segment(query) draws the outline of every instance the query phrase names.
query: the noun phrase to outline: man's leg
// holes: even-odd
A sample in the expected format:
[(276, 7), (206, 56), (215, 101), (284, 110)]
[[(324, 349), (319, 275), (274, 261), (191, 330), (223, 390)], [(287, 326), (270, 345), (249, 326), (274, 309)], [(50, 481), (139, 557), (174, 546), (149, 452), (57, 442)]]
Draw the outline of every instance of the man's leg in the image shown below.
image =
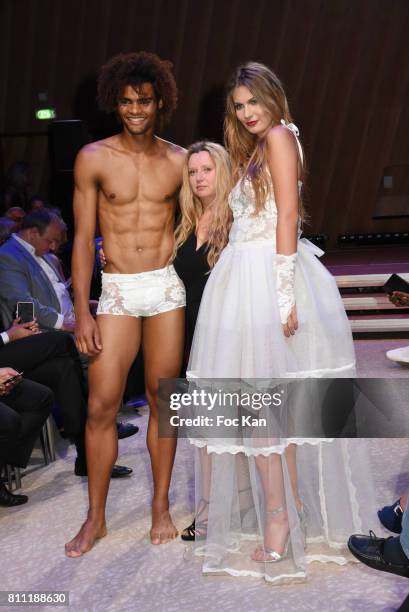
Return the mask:
[(402, 520), (402, 531), (399, 537), (401, 546), (403, 551), (408, 559), (409, 563), (409, 511), (407, 508), (404, 512)]
[(146, 393), (150, 408), (149, 422), (147, 436), (147, 444), (151, 460), (153, 479), (153, 488), (151, 542), (155, 544), (165, 543), (177, 536), (177, 531), (170, 517), (168, 495), (176, 447), (176, 438), (159, 438), (158, 431), (158, 404), (157, 399), (159, 379), (178, 377), (181, 369), (184, 337), (184, 308), (180, 308), (144, 319), (142, 340), (145, 370)]
[(26, 467), (31, 455), (36, 439), (39, 435), (43, 425), (50, 413), (54, 399), (52, 392), (48, 387), (37, 383), (30, 380), (24, 379), (7, 395), (2, 398), (2, 403), (8, 406), (19, 415), (21, 423), (19, 434), (14, 440), (11, 449), (9, 446), (6, 457), (6, 462), (19, 467)]
[(124, 389), (128, 372), (139, 349), (141, 334), (141, 319), (128, 316), (101, 315), (97, 317), (103, 349), (98, 356), (90, 360), (89, 371), (89, 391), (88, 414), (86, 429), (86, 443), (88, 478), (89, 506), (87, 519), (74, 539), (66, 545), (66, 556), (76, 557), (90, 550), (97, 539), (106, 535), (105, 514), (106, 501), (112, 469), (118, 454), (118, 441), (116, 425), (116, 417)]
[(20, 434), (22, 426), (22, 420), (19, 414), (12, 408), (0, 400), (0, 468), (7, 462), (9, 453), (13, 449)]
[(67, 355), (79, 357), (73, 340), (70, 333), (62, 331), (48, 331), (11, 342), (1, 347), (0, 354), (0, 367), (12, 367), (18, 370), (23, 370), (25, 373), (45, 362), (55, 358)]

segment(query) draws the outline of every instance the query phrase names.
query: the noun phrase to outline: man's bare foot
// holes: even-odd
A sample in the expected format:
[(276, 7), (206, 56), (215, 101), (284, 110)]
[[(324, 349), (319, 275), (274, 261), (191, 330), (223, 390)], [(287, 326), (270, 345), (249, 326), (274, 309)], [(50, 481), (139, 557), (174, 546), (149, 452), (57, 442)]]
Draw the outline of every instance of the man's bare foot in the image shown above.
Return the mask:
[(71, 541), (65, 545), (65, 552), (67, 557), (79, 557), (90, 550), (98, 539), (100, 539), (106, 536), (107, 532), (105, 523), (96, 522), (89, 519), (87, 519), (76, 536)]
[(152, 526), (150, 532), (151, 543), (155, 545), (166, 543), (174, 539), (178, 536), (178, 532), (172, 521), (169, 511), (165, 508), (156, 508), (152, 504)]

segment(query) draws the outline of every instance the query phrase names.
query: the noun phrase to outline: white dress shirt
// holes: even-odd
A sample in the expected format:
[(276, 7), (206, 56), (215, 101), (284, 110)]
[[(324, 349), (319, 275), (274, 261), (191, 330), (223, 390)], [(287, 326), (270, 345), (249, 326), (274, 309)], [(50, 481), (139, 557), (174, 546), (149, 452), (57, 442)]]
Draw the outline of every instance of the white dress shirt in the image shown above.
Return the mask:
[(60, 303), (61, 313), (57, 313), (58, 317), (54, 327), (56, 329), (61, 329), (65, 319), (70, 319), (73, 323), (75, 320), (74, 307), (70, 296), (63, 281), (58, 276), (53, 267), (43, 258), (37, 255), (36, 255), (34, 247), (16, 234), (12, 235), (30, 254), (37, 262), (46, 274), (50, 281), (57, 296)]

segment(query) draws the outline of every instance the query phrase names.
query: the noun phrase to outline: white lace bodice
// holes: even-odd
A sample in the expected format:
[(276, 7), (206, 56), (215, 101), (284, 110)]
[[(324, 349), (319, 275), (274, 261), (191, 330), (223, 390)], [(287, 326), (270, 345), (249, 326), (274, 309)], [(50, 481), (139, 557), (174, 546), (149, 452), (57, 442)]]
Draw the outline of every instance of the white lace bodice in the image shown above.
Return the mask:
[[(248, 177), (243, 177), (234, 187), (229, 195), (229, 205), (233, 213), (234, 220), (230, 231), (229, 240), (230, 244), (262, 240), (266, 240), (275, 241), (277, 218), (277, 209), (273, 189), (271, 185), (270, 194), (266, 201), (264, 209), (255, 216), (255, 196), (251, 181)], [(280, 122), (293, 133), (299, 150), (301, 161), (303, 160), (301, 146), (298, 140), (298, 128), (293, 124), (288, 124), (283, 120)], [(300, 190), (302, 184), (300, 180), (298, 184)]]
[(244, 178), (236, 184), (229, 196), (229, 205), (233, 213), (234, 220), (230, 232), (229, 243), (245, 242), (257, 240), (274, 240), (277, 222), (277, 210), (273, 192), (271, 194), (265, 204), (265, 208), (255, 216), (255, 197), (253, 188), (251, 182), (248, 178)]

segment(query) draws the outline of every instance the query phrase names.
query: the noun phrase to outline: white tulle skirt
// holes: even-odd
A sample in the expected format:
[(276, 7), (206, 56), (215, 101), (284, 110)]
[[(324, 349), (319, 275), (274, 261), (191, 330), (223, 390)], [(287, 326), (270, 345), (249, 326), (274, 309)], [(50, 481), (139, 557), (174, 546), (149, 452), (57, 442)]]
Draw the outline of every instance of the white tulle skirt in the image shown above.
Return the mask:
[[(345, 545), (351, 533), (367, 531), (373, 524), (376, 508), (366, 443), (363, 439), (278, 438), (273, 434), (267, 438), (237, 437), (228, 438), (199, 435), (194, 431), (190, 441), (196, 445), (196, 525), (205, 538), (194, 543), (194, 553), (203, 557), (203, 572), (208, 573), (225, 573), (236, 576), (264, 577), (268, 581), (276, 584), (305, 578), (307, 563), (313, 561), (344, 563), (353, 560)], [(228, 245), (211, 273), (202, 299), (188, 367), (188, 379), (252, 379), (354, 377), (355, 361), (351, 331), (335, 281), (315, 256), (321, 252), (306, 240), (299, 242), (295, 284), (296, 303), (299, 328), (294, 336), (287, 338), (283, 335), (277, 304), (274, 280), (274, 244), (270, 241), (258, 241)], [(257, 546), (271, 547), (287, 529), (289, 534), (279, 546), (286, 549), (282, 559), (272, 564), (251, 559)]]
[(295, 280), (295, 296), (299, 329), (294, 336), (287, 338), (283, 335), (276, 296), (274, 267), (275, 246), (273, 241), (262, 240), (227, 245), (209, 277), (202, 299), (194, 336), (188, 367), (189, 378), (220, 378), (329, 377), (349, 377), (355, 374), (355, 359), (350, 326), (334, 279), (316, 257), (321, 251), (303, 238), (298, 244), (298, 255)]

